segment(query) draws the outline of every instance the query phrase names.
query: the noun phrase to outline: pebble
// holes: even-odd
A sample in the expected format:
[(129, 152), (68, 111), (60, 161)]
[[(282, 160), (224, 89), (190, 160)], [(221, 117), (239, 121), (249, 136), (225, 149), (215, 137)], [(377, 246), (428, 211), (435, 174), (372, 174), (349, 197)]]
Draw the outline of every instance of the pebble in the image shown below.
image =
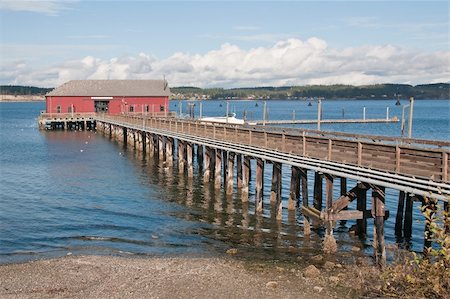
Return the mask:
[(354, 252), (359, 252), (361, 249), (358, 247), (354, 246), (350, 249)]
[(337, 284), (338, 283), (340, 279), (336, 276), (330, 276), (329, 279), (330, 282), (333, 283)]
[(275, 281), (270, 281), (266, 283), (266, 288), (269, 288), (274, 289), (278, 287), (278, 283)]
[(231, 248), (227, 250), (226, 253), (232, 255), (234, 255), (238, 253), (238, 249), (234, 248)]
[(303, 272), (304, 276), (307, 278), (315, 278), (319, 276), (320, 274), (320, 270), (315, 267), (314, 265), (309, 265)]
[(321, 262), (323, 260), (323, 256), (321, 255), (317, 255), (310, 258), (310, 260), (314, 262)]
[(327, 261), (325, 262), (323, 267), (327, 270), (330, 270), (334, 268), (335, 266), (335, 264), (333, 262)]
[(313, 290), (319, 293), (323, 291), (323, 287), (315, 286), (314, 286)]

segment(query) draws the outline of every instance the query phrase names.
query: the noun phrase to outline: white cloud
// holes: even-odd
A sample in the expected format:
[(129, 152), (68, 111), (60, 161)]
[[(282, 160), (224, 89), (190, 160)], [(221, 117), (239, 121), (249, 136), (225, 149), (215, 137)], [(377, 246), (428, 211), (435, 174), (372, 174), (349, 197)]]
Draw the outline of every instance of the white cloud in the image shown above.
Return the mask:
[(104, 59), (88, 56), (81, 59), (63, 62), (47, 67), (33, 68), (25, 61), (3, 65), (0, 75), (3, 84), (8, 83), (33, 85), (50, 87), (59, 85), (71, 79), (140, 79), (161, 78), (165, 75), (171, 86), (189, 85), (203, 87), (220, 87), (301, 85), (310, 84), (352, 84), (356, 85), (391, 82), (416, 84), (434, 82), (450, 82), (449, 59), (450, 51), (431, 52), (422, 52), (407, 50), (390, 45), (376, 46), (368, 46), (340, 49), (332, 48), (323, 40), (313, 37), (305, 41), (293, 38), (279, 41), (268, 47), (259, 47), (246, 50), (232, 44), (226, 43), (219, 48), (203, 54), (176, 53), (164, 59), (158, 59), (149, 54), (141, 53), (137, 55), (116, 57), (109, 59)]
[(52, 16), (58, 15), (60, 11), (68, 9), (70, 4), (75, 1), (69, 0), (62, 1), (54, 0), (0, 0), (0, 10), (19, 11), (23, 11), (41, 13)]

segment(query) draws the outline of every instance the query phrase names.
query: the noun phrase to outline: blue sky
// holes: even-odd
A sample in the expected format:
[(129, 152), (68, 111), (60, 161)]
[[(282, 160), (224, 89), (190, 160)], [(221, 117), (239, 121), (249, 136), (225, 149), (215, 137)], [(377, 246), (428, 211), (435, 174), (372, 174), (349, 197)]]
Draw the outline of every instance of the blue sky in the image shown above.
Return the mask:
[(220, 86), (224, 87), (299, 84), (330, 84), (337, 83), (360, 84), (391, 82), (412, 84), (449, 81), (449, 4), (445, 1), (394, 1), (311, 1), (307, 2), (295, 1), (237, 1), (219, 2), (213, 1), (181, 2), (167, 1), (10, 1), (0, 0), (1, 34), (1, 84), (31, 84), (41, 86), (54, 86), (71, 79), (126, 79), (154, 78), (166, 75), (173, 85)]

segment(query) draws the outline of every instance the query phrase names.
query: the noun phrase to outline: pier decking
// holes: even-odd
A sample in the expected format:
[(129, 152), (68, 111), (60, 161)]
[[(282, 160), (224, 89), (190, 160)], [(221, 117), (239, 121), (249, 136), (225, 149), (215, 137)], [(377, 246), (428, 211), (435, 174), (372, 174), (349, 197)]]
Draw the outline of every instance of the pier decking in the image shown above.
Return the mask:
[[(442, 202), (446, 210), (450, 199), (449, 168), (450, 142), (353, 134), (263, 126), (249, 126), (211, 123), (167, 117), (145, 116), (110, 116), (102, 114), (95, 116), (97, 130), (124, 143), (132, 145), (152, 157), (156, 156), (170, 167), (177, 161), (179, 171), (193, 178), (194, 156), (196, 151), (198, 167), (203, 170), (203, 181), (214, 183), (215, 188), (224, 190), (226, 194), (233, 194), (236, 185), (239, 190), (242, 201), (249, 201), (249, 182), (251, 174), (251, 159), (255, 160), (255, 212), (261, 214), (264, 202), (264, 169), (267, 164), (273, 165), (270, 202), (275, 205), (276, 218), (281, 219), (283, 204), (281, 196), (281, 173), (283, 164), (291, 167), (290, 189), (287, 210), (301, 209), (304, 219), (304, 235), (310, 234), (310, 225), (320, 225), (326, 228), (324, 251), (333, 252), (333, 229), (336, 220), (357, 219), (357, 234), (367, 235), (367, 218), (374, 218), (374, 249), (376, 262), (381, 266), (385, 264), (384, 233), (384, 222), (390, 213), (385, 208), (385, 188), (399, 190), (399, 195), (395, 234), (411, 238), (412, 222), (412, 200), (422, 201), (426, 205), (425, 197)], [(308, 174), (314, 174), (314, 188), (311, 204), (308, 186)], [(333, 185), (340, 183), (340, 195), (333, 194)], [(367, 193), (371, 190), (371, 209), (367, 209)], [(346, 209), (354, 200), (357, 204), (357, 210)], [(355, 186), (347, 187), (347, 179), (355, 181)], [(323, 195), (323, 180), (325, 180), (325, 199)]]

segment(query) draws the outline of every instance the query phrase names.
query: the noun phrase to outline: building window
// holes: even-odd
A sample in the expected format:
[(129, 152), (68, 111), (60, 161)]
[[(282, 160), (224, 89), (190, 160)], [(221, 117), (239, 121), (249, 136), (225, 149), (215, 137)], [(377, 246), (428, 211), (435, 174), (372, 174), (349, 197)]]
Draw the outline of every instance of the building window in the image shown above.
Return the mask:
[(148, 112), (149, 112), (149, 105), (145, 105), (145, 111)]
[(67, 110), (68, 110), (68, 113), (73, 113), (71, 112), (75, 113), (76, 109), (75, 110), (75, 106), (71, 105), (72, 106), (69, 106)]
[(164, 106), (162, 105), (160, 105), (160, 112), (164, 112)]
[(56, 108), (56, 113), (61, 113), (61, 106), (58, 105)]
[(130, 112), (134, 112), (134, 105), (130, 105), (129, 110)]

